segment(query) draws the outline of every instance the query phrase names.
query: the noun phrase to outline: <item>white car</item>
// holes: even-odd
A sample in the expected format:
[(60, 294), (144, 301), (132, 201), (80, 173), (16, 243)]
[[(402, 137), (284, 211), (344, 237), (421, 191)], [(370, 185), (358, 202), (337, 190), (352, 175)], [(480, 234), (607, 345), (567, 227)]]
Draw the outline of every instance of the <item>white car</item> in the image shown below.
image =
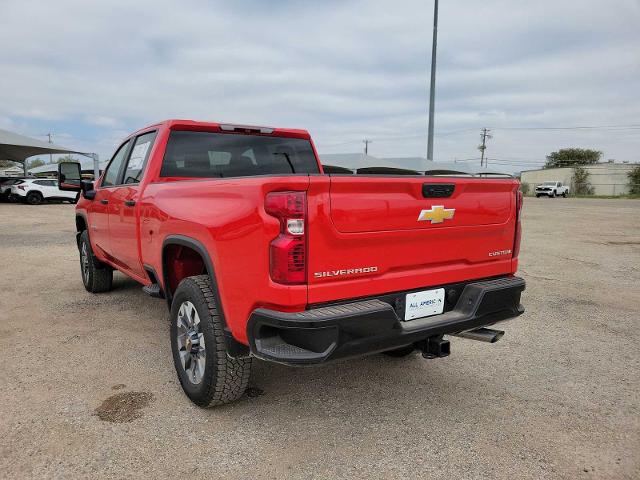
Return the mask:
[(63, 200), (72, 203), (76, 202), (77, 196), (76, 192), (63, 191), (58, 188), (58, 181), (53, 179), (27, 179), (22, 182), (11, 186), (11, 195), (15, 195), (18, 200), (22, 200), (32, 205), (36, 205), (45, 200)]
[(567, 197), (569, 193), (569, 188), (558, 181), (547, 181), (542, 184), (535, 187), (535, 197), (548, 196), (549, 198), (553, 198), (557, 196)]
[(11, 192), (11, 186), (16, 185), (23, 182), (25, 180), (18, 178), (19, 179), (13, 178), (15, 179), (7, 179), (0, 184), (0, 197), (4, 200), (8, 199)]

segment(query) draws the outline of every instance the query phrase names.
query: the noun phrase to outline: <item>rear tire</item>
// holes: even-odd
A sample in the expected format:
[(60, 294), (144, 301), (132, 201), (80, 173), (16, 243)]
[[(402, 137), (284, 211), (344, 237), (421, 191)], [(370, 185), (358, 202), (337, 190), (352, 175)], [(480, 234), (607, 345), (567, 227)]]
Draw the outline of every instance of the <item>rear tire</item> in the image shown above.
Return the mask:
[(171, 344), (175, 368), (183, 390), (192, 402), (201, 407), (208, 407), (230, 403), (240, 398), (246, 390), (249, 381), (252, 358), (234, 358), (229, 355), (226, 345), (224, 328), (208, 274), (184, 278), (180, 283), (172, 300), (171, 315)]
[(563, 198), (567, 198), (568, 196), (568, 194), (565, 190), (562, 194)]
[(92, 250), (87, 229), (81, 233), (79, 244), (81, 274), (84, 286), (86, 290), (92, 293), (100, 293), (109, 291), (112, 287), (113, 271), (109, 266), (96, 259)]
[(26, 196), (26, 202), (31, 205), (37, 205), (43, 202), (43, 197), (41, 193), (37, 192), (29, 192)]
[(391, 350), (383, 352), (383, 354), (392, 357), (399, 358), (406, 357), (414, 353), (416, 350), (413, 344), (410, 345)]

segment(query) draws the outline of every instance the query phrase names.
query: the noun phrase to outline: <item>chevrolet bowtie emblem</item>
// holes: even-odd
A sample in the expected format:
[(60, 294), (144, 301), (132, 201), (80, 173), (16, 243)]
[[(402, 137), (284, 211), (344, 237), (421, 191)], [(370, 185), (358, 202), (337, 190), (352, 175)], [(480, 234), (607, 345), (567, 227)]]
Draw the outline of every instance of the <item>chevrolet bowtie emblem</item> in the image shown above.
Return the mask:
[(420, 213), (417, 221), (431, 221), (431, 224), (442, 223), (446, 219), (452, 219), (454, 216), (455, 209), (445, 209), (444, 206), (432, 206), (432, 208), (428, 210), (422, 210)]

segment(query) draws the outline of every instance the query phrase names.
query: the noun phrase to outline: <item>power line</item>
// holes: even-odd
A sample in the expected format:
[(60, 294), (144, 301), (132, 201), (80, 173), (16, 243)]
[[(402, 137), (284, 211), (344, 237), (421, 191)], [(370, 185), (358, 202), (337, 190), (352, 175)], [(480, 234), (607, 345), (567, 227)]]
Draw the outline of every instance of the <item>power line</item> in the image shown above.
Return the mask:
[[(376, 142), (389, 142), (413, 139), (425, 139), (425, 134), (417, 134), (415, 135), (396, 136), (386, 137), (374, 137)], [(435, 137), (454, 135), (456, 134), (468, 132), (474, 132), (478, 130), (475, 128), (470, 128), (468, 129), (464, 129), (439, 132), (434, 134)], [(320, 142), (317, 144), (325, 148), (348, 145), (354, 145), (360, 143), (362, 140), (352, 140), (341, 142), (328, 144), (324, 144)]]
[(600, 125), (592, 126), (594, 125), (580, 126), (564, 126), (542, 127), (490, 127), (494, 130), (571, 130), (594, 129), (640, 129), (640, 124), (632, 124), (630, 125)]
[[(640, 130), (640, 124), (620, 124), (618, 125), (594, 125), (537, 127), (533, 126), (511, 127), (485, 127), (488, 132), (495, 130), (506, 131), (561, 131), (600, 130), (621, 133), (632, 133), (624, 131), (633, 130)], [(376, 142), (389, 142), (416, 139), (425, 139), (425, 134), (417, 134), (415, 135), (389, 136), (387, 137), (374, 137)], [(434, 137), (440, 137), (459, 134), (476, 131), (475, 127), (466, 129), (461, 129), (446, 131), (442, 131), (434, 133)], [(324, 144), (318, 143), (324, 148), (358, 144), (362, 140), (351, 140), (342, 142), (329, 144)], [(634, 131), (633, 135), (637, 135)], [(486, 140), (485, 142), (485, 150), (486, 148)]]

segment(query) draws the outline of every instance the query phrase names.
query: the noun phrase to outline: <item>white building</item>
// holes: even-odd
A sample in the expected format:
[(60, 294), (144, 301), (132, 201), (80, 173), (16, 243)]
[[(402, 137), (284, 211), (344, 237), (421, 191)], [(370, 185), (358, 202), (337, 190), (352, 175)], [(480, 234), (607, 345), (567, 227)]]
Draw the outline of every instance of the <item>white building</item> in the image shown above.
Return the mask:
[[(627, 174), (635, 167), (639, 166), (640, 164), (606, 163), (583, 166), (589, 175), (588, 181), (593, 188), (593, 195), (623, 195), (628, 193), (629, 189), (628, 185), (629, 179)], [(559, 181), (572, 187), (573, 168), (550, 168), (537, 170), (523, 171), (521, 174), (521, 182), (529, 184), (531, 192), (535, 186), (546, 181)]]
[(21, 166), (13, 166), (9, 167), (6, 167), (0, 168), (0, 177), (21, 177), (23, 174), (23, 167)]

